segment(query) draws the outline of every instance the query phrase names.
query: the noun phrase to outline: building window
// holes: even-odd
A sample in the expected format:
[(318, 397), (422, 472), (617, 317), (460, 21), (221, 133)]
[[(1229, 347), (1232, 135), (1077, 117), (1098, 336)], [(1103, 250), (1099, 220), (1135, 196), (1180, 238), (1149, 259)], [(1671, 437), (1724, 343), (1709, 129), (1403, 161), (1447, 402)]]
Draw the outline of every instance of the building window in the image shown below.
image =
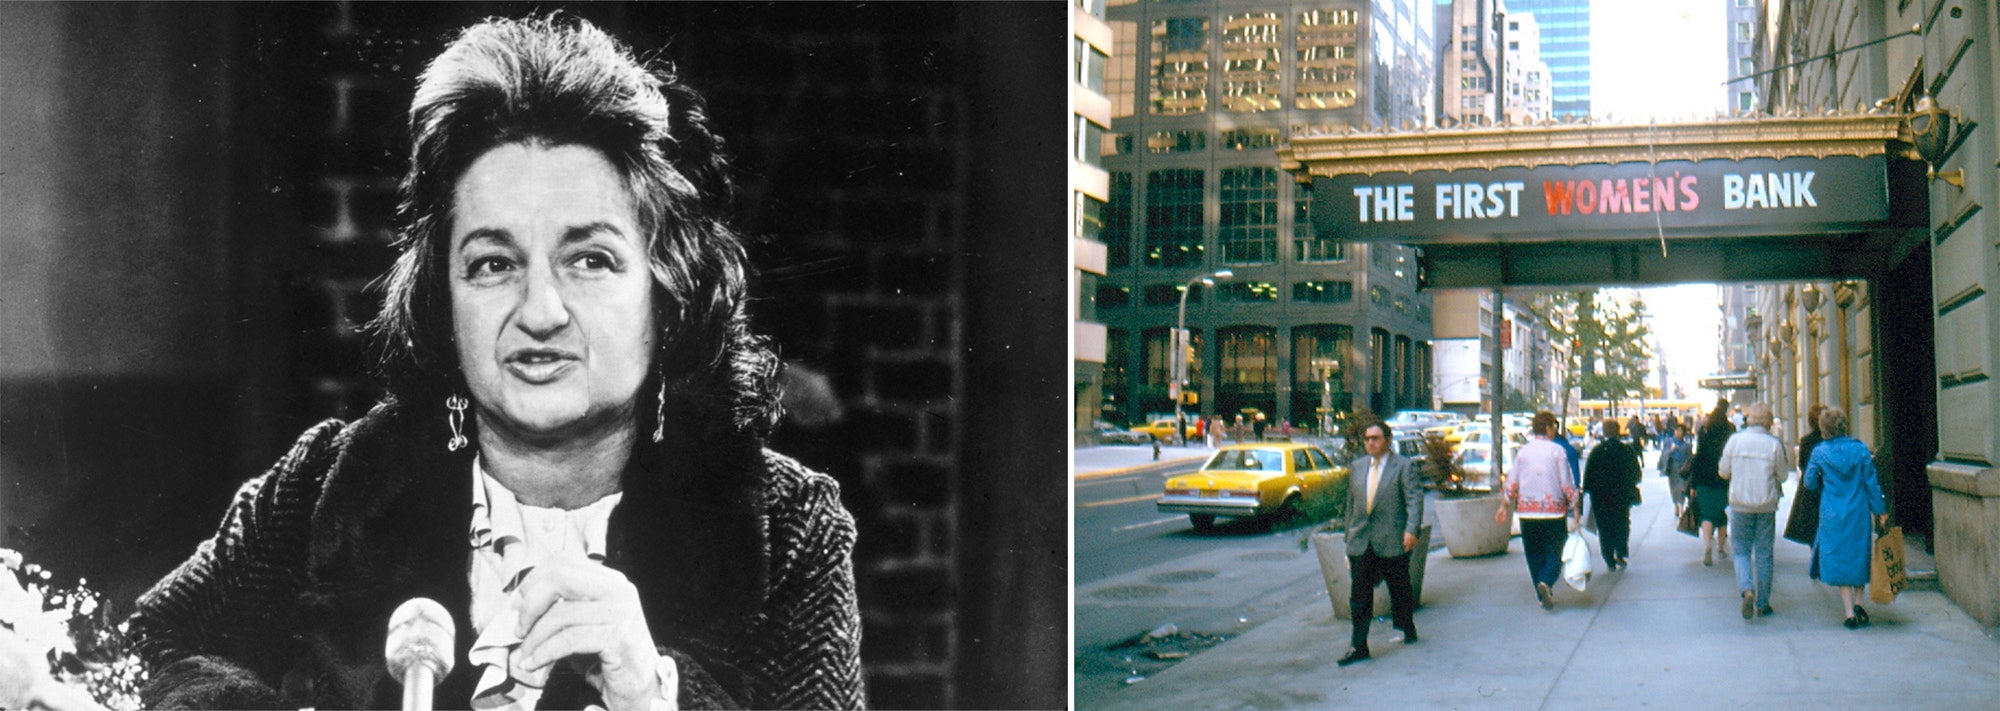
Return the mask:
[(1297, 252), (1297, 261), (1310, 263), (1315, 262), (1336, 262), (1346, 260), (1345, 243), (1335, 238), (1321, 238), (1317, 236), (1312, 225), (1311, 212), (1313, 193), (1310, 183), (1295, 187), (1294, 198), (1293, 239)]
[(1270, 327), (1247, 326), (1224, 329), (1218, 332), (1221, 362), (1220, 386), (1238, 389), (1266, 391), (1274, 388), (1276, 377), (1275, 329)]
[(1277, 170), (1269, 167), (1224, 168), (1221, 172), (1220, 218), (1219, 242), (1222, 252), (1222, 262), (1229, 264), (1250, 264), (1274, 262), (1276, 257), (1277, 201)]
[(1735, 24), (1736, 34), (1736, 40), (1746, 42), (1754, 39), (1751, 23), (1747, 22), (1738, 22)]
[(1132, 237), (1133, 184), (1131, 172), (1114, 172), (1109, 175), (1109, 199), (1106, 204), (1099, 238), (1107, 245), (1107, 267), (1122, 267), (1129, 264)]
[(1096, 304), (1098, 309), (1114, 309), (1126, 307), (1130, 302), (1131, 291), (1129, 286), (1105, 285), (1099, 285), (1096, 290)]
[(1275, 11), (1225, 15), (1222, 42), (1222, 102), (1224, 110), (1236, 112), (1256, 112), (1276, 110), (1280, 108), (1283, 71), (1281, 65), (1281, 18)]
[(1107, 204), (1081, 192), (1075, 193), (1076, 233), (1079, 238), (1102, 241), (1104, 211)]
[(1744, 91), (1737, 94), (1737, 102), (1736, 110), (1740, 113), (1748, 113), (1754, 110), (1755, 106), (1754, 96), (1753, 92)]
[(1259, 282), (1230, 281), (1218, 284), (1216, 288), (1218, 303), (1275, 303), (1277, 299), (1277, 286), (1271, 283)]
[(1203, 221), (1204, 171), (1197, 169), (1169, 169), (1149, 173), (1146, 200), (1145, 263), (1152, 267), (1182, 267), (1202, 264), (1204, 259)]
[(1751, 58), (1740, 58), (1738, 62), (1738, 70), (1737, 77), (1739, 78), (1748, 76), (1755, 73), (1755, 61)]
[(1097, 304), (1100, 288), (1100, 277), (1093, 273), (1080, 271), (1077, 309), (1077, 320), (1088, 322), (1101, 322), (1097, 315)]
[(1298, 15), (1296, 31), (1294, 105), (1298, 109), (1325, 109), (1352, 106), (1357, 98), (1358, 11), (1349, 9), (1306, 10)]
[(1103, 167), (1101, 150), (1104, 143), (1105, 129), (1085, 117), (1076, 116), (1076, 136), (1075, 159), (1096, 167)]
[(1300, 326), (1293, 329), (1294, 342), (1292, 354), (1294, 391), (1319, 393), (1329, 388), (1336, 397), (1349, 391), (1347, 374), (1351, 371), (1352, 328), (1343, 325), (1321, 324)]
[(1352, 282), (1343, 280), (1329, 280), (1325, 281), (1305, 281), (1293, 283), (1293, 301), (1302, 303), (1337, 304), (1350, 303), (1353, 299), (1354, 290)]
[(1159, 154), (1202, 151), (1206, 149), (1206, 132), (1201, 130), (1180, 130), (1176, 131), (1156, 131), (1148, 136), (1148, 149), (1150, 153)]
[(1390, 382), (1393, 386), (1399, 408), (1413, 404), (1413, 398), (1415, 387), (1414, 379), (1415, 371), (1410, 339), (1405, 336), (1396, 335), (1393, 342), (1393, 356), (1395, 367), (1395, 376)]
[(1389, 333), (1380, 329), (1370, 329), (1370, 364), (1374, 372), (1371, 378), (1374, 402), (1371, 408), (1379, 412), (1385, 411), (1391, 407), (1386, 398), (1391, 389), (1394, 363), (1389, 360), (1390, 352)]
[[(1172, 363), (1169, 345), (1169, 328), (1148, 329), (1144, 334), (1145, 386), (1165, 389), (1169, 381)], [(1188, 371), (1189, 387), (1199, 389), (1205, 381), (1202, 369), (1202, 332), (1198, 329), (1190, 329), (1190, 340), (1192, 345), (1193, 356), (1189, 363)]]
[(1073, 78), (1077, 83), (1100, 95), (1104, 93), (1104, 85), (1106, 69), (1109, 58), (1103, 51), (1091, 46), (1080, 37), (1073, 40), (1074, 51), (1073, 62), (1077, 74)]
[(1107, 157), (1125, 155), (1132, 153), (1134, 144), (1132, 135), (1125, 133), (1104, 133), (1101, 148), (1102, 155)]
[(1106, 359), (1100, 376), (1107, 403), (1113, 401), (1115, 397), (1123, 396), (1128, 385), (1127, 374), (1127, 359), (1129, 355), (1128, 334), (1124, 329), (1106, 328)]
[(1137, 24), (1129, 21), (1110, 22), (1113, 36), (1113, 54), (1107, 65), (1105, 75), (1105, 97), (1110, 100), (1113, 119), (1133, 116), (1136, 91)]
[(1221, 133), (1221, 147), (1231, 150), (1257, 150), (1275, 148), (1280, 142), (1280, 131), (1275, 128), (1263, 128), (1252, 127), (1228, 129)]
[(1208, 47), (1209, 20), (1205, 18), (1173, 18), (1153, 21), (1151, 25), (1151, 112), (1156, 115), (1183, 115), (1207, 111), (1209, 70)]
[[(1157, 306), (1176, 307), (1181, 304), (1183, 284), (1153, 284), (1145, 287), (1143, 295), (1144, 303), (1149, 306)], [(1196, 289), (1187, 294), (1187, 303), (1197, 305), (1201, 304), (1203, 295), (1197, 283)]]

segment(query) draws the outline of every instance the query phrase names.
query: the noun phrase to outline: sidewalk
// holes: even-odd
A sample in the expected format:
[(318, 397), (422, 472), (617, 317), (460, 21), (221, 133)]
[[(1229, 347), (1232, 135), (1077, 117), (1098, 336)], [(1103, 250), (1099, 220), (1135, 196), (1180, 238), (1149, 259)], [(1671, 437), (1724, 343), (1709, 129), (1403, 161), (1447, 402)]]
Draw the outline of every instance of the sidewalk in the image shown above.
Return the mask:
[[(1088, 701), (1090, 709), (1161, 709), (1478, 707), (1499, 708), (1725, 707), (1794, 708), (1994, 708), (2000, 698), (2000, 631), (1984, 628), (1934, 590), (1907, 590), (1891, 605), (1867, 605), (1875, 626), (1855, 632), (1841, 627), (1837, 590), (1806, 578), (1807, 547), (1781, 539), (1776, 542), (1775, 615), (1742, 621), (1731, 560), (1701, 566), (1699, 540), (1676, 532), (1665, 482), (1649, 468), (1642, 485), (1646, 503), (1634, 509), (1629, 570), (1606, 574), (1601, 559), (1585, 593), (1561, 585), (1553, 613), (1537, 608), (1517, 537), (1505, 555), (1455, 561), (1444, 550), (1433, 551), (1416, 620), (1424, 639), (1416, 646), (1400, 647), (1386, 619), (1374, 624), (1371, 639), (1375, 659), (1344, 669), (1333, 663), (1348, 647), (1349, 623), (1335, 618), (1325, 592), (1149, 678)], [(1233, 571), (1237, 586), (1318, 576), (1315, 555), (1306, 551), (1262, 570)], [(1168, 579), (1182, 564), (1170, 562), (1077, 590), (1079, 607), (1091, 599), (1092, 589)], [(1216, 596), (1218, 608), (1237, 603), (1228, 596)]]
[(1156, 468), (1163, 469), (1178, 465), (1204, 461), (1214, 454), (1215, 449), (1197, 444), (1184, 447), (1176, 445), (1162, 444), (1157, 462), (1153, 456), (1153, 448), (1148, 445), (1105, 445), (1074, 449), (1072, 474), (1075, 479), (1083, 480), (1151, 470)]

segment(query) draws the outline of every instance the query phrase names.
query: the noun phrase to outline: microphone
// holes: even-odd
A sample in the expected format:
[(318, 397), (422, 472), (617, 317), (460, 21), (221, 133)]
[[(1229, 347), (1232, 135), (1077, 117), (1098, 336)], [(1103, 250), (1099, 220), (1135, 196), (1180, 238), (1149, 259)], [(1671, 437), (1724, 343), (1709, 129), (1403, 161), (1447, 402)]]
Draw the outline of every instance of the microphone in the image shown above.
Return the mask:
[(389, 673), (403, 686), (402, 710), (407, 711), (430, 711), (433, 707), (432, 696), (435, 684), (452, 669), (455, 657), (454, 648), (455, 628), (450, 615), (441, 604), (427, 598), (413, 598), (400, 605), (391, 616), (385, 646), (385, 657)]

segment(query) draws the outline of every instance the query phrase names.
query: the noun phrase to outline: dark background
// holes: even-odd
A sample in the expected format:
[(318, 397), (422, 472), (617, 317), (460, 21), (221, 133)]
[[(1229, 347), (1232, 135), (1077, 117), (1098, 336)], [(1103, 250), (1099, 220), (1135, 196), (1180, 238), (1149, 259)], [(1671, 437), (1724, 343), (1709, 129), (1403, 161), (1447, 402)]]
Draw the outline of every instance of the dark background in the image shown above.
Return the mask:
[[(668, 58), (704, 94), (741, 173), (740, 228), (758, 238), (754, 313), (797, 372), (824, 376), (826, 398), (800, 400), (774, 445), (837, 477), (861, 530), (856, 560), (871, 705), (883, 708), (1022, 708), (1066, 705), (1068, 630), (1065, 70), (1067, 2), (1031, 4), (594, 4), (571, 7), (647, 56)], [(395, 181), (404, 168), (405, 114), (417, 71), (465, 23), (560, 7), (510, 4), (3, 4), (0, 22), (0, 406), (0, 543), (127, 604), (213, 530), (236, 485), (266, 468), (313, 421), (358, 416), (375, 400), (356, 326), (374, 314), (367, 284), (387, 266)]]

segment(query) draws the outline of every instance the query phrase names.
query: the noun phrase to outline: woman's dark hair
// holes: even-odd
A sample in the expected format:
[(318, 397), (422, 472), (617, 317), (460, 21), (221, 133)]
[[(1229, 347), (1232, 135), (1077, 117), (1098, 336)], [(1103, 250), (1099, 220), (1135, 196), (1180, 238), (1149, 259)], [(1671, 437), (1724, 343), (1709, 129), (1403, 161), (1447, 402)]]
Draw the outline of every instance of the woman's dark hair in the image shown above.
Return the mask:
[[(655, 371), (641, 388), (642, 404), (665, 383), (664, 419), (667, 426), (744, 433), (762, 439), (779, 415), (774, 394), (777, 359), (764, 339), (750, 332), (745, 313), (747, 260), (741, 239), (726, 223), (734, 191), (721, 139), (709, 130), (704, 102), (667, 67), (642, 65), (622, 44), (582, 19), (555, 14), (527, 19), (490, 19), (464, 30), (423, 72), (409, 114), (412, 147), (410, 168), (399, 188), (400, 255), (381, 281), (383, 308), (371, 325), (380, 375), (391, 395), (412, 405), (437, 400), (464, 387), (453, 338), (448, 259), (455, 183), (480, 156), (502, 145), (579, 146), (596, 149), (618, 170), (631, 196), (654, 281)], [(653, 407), (636, 407), (650, 418)]]
[(1718, 399), (1717, 403), (1708, 415), (1702, 426), (1703, 434), (1714, 428), (1729, 425), (1730, 402), (1726, 399)]

